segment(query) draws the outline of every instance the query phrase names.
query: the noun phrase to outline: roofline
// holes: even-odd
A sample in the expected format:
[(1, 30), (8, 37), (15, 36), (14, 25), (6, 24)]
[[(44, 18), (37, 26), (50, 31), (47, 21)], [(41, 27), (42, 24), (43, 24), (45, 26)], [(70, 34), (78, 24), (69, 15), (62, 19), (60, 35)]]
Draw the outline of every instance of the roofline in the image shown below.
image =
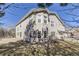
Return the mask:
[(34, 14), (41, 12), (49, 13), (48, 12), (48, 10), (44, 10), (36, 11), (33, 9), (25, 15), (16, 25), (17, 26), (18, 25), (31, 15)]
[(22, 21), (20, 21), (15, 25), (17, 26), (18, 25), (25, 20), (26, 20), (26, 17), (27, 19), (30, 15), (35, 14), (40, 12), (44, 12), (45, 11), (45, 13), (48, 13), (50, 15), (55, 15), (62, 24), (64, 27), (65, 25), (58, 15), (57, 13), (53, 12), (54, 13), (50, 12), (49, 11), (49, 10), (44, 10), (35, 12), (37, 11), (34, 10), (33, 12), (33, 9), (20, 20)]
[(55, 15), (65, 28), (65, 25), (63, 21), (61, 19), (58, 14), (54, 12), (53, 14), (52, 12), (49, 14)]
[(28, 18), (28, 15), (29, 17), (32, 13), (32, 9), (31, 11), (24, 15), (20, 21), (16, 24), (16, 26), (20, 24), (22, 22), (27, 18)]

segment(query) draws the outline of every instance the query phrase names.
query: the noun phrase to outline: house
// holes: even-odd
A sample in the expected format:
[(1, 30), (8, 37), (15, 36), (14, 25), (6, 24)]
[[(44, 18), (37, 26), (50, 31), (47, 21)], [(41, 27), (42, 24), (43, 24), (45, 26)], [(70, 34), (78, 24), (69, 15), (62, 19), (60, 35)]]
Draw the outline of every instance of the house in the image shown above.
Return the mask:
[(29, 37), (30, 39), (28, 40), (31, 40), (31, 38), (37, 38), (37, 42), (38, 40), (38, 38), (46, 38), (52, 35), (53, 36), (57, 37), (59, 39), (63, 38), (61, 37), (64, 36), (63, 33), (60, 33), (65, 31), (65, 27), (64, 24), (57, 14), (53, 12), (51, 12), (47, 9), (39, 8), (37, 9), (33, 9), (27, 14), (17, 23), (16, 28), (16, 38), (24, 39), (26, 36), (27, 40), (26, 38), (27, 41)]

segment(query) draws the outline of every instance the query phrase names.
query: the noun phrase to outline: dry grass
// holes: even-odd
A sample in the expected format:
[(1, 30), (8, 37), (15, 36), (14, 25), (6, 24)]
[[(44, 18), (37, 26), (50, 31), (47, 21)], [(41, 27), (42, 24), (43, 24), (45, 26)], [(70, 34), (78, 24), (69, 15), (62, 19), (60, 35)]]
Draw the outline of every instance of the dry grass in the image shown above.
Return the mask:
[(79, 55), (79, 43), (77, 44), (78, 43), (74, 44), (73, 42), (65, 41), (57, 40), (56, 44), (55, 42), (54, 44), (53, 42), (49, 44), (49, 48), (46, 44), (30, 44), (23, 41), (19, 41), (12, 43), (12, 42), (7, 44), (1, 45), (0, 46), (0, 55), (2, 55), (7, 56), (5, 55), (14, 56), (33, 56), (31, 55), (36, 56), (44, 56), (48, 55), (53, 56), (58, 56), (56, 55), (61, 56), (59, 55), (66, 56), (73, 56), (77, 55), (75, 56)]

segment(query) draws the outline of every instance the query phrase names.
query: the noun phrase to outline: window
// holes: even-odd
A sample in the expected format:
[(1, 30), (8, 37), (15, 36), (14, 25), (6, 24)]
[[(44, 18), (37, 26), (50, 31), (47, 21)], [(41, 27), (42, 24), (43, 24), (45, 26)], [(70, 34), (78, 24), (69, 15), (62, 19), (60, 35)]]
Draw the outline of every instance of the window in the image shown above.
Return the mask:
[(41, 21), (41, 19), (38, 19), (39, 24)]
[(47, 31), (44, 31), (44, 38), (47, 38)]
[(48, 22), (50, 22), (50, 19), (48, 17)]
[(52, 20), (51, 23), (54, 23)]
[(37, 15), (40, 17), (42, 15)]
[(51, 26), (54, 26), (54, 24), (51, 24)]
[(64, 32), (62, 31), (58, 31), (60, 35), (63, 35)]
[(33, 24), (35, 24), (35, 21), (33, 21)]
[(20, 31), (20, 36), (21, 38), (22, 34)]
[(41, 38), (41, 31), (38, 31), (38, 38)]
[(34, 36), (34, 31), (30, 31), (29, 36), (30, 34), (30, 38), (33, 38)]
[(55, 32), (51, 32), (51, 35), (54, 36), (55, 36)]
[(18, 37), (19, 36), (19, 32), (17, 32)]
[(30, 39), (32, 36), (31, 31), (30, 33)]
[(16, 30), (19, 31), (19, 27), (17, 27)]
[(54, 26), (54, 22), (52, 20), (51, 22), (51, 26)]
[(36, 31), (33, 32), (33, 36), (35, 39), (36, 35)]
[(44, 21), (45, 25), (47, 22), (45, 19)]
[(21, 28), (21, 25), (20, 26)]

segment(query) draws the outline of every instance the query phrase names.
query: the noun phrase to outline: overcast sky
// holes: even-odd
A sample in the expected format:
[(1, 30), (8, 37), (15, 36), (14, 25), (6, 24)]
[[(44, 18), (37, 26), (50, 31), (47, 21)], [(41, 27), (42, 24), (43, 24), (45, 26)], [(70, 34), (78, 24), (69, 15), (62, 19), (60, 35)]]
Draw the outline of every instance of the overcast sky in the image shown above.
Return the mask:
[[(38, 8), (37, 4), (35, 3), (24, 3), (26, 4), (22, 3), (17, 4), (19, 3), (17, 3), (12, 5), (4, 11), (6, 12), (5, 16), (4, 16), (0, 18), (0, 22), (4, 23), (4, 25), (1, 25), (5, 27), (15, 26), (18, 22), (20, 19), (21, 21), (21, 18), (33, 8)], [(72, 4), (68, 4), (67, 6), (63, 7), (62, 7), (58, 4), (54, 4), (47, 9), (51, 10), (49, 11), (56, 12), (64, 23), (71, 26), (79, 26), (79, 16), (78, 18), (79, 14), (79, 6), (78, 6), (74, 9), (74, 5), (73, 7)], [(72, 11), (73, 8), (74, 10)], [(8, 5), (7, 3), (6, 5)], [(76, 5), (76, 4), (75, 3), (75, 5)], [(67, 13), (68, 13), (68, 14), (67, 15)], [(71, 15), (72, 14), (74, 15)], [(76, 16), (75, 17), (75, 15), (76, 15)]]

